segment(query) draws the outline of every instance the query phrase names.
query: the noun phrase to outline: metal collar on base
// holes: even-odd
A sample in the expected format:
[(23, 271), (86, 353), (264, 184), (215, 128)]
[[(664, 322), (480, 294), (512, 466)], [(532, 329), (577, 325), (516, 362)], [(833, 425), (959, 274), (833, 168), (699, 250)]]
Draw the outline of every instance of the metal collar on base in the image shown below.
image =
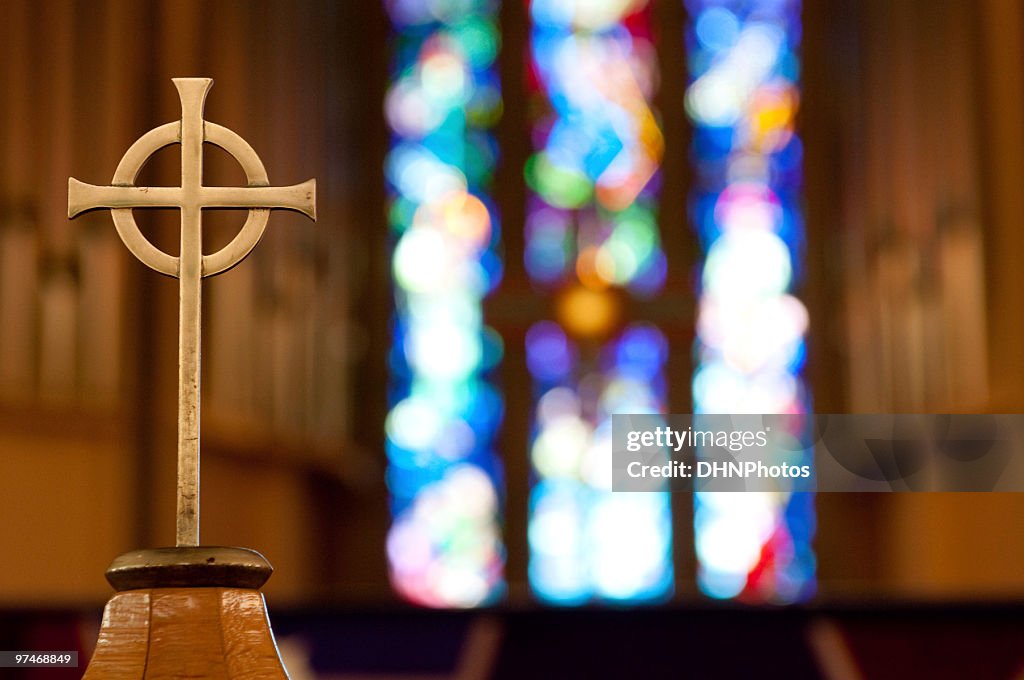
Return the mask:
[(245, 548), (210, 546), (147, 549), (131, 551), (116, 558), (106, 572), (107, 581), (118, 591), (148, 588), (184, 587), (220, 587), (258, 589), (268, 580), (273, 570), (269, 562), (258, 552)]

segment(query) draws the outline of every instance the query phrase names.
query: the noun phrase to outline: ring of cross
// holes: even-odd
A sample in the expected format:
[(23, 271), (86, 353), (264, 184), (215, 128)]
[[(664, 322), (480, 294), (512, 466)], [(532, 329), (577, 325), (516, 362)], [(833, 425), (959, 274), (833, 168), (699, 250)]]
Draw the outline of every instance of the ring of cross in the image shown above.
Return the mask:
[[(242, 261), (260, 241), (268, 222), (270, 208), (249, 207), (247, 218), (242, 228), (231, 242), (215, 253), (202, 256), (202, 277), (208, 277), (223, 273)], [(135, 187), (135, 181), (146, 162), (161, 148), (180, 142), (181, 121), (175, 121), (153, 129), (138, 139), (127, 151), (120, 162), (112, 179), (112, 186)], [(180, 258), (169, 255), (156, 247), (141, 233), (132, 213), (132, 208), (110, 208), (116, 229), (121, 239), (134, 256), (149, 267), (165, 275), (178, 277)], [(240, 164), (250, 187), (269, 186), (268, 176), (262, 162), (249, 144), (231, 129), (203, 120), (203, 141), (221, 147)]]

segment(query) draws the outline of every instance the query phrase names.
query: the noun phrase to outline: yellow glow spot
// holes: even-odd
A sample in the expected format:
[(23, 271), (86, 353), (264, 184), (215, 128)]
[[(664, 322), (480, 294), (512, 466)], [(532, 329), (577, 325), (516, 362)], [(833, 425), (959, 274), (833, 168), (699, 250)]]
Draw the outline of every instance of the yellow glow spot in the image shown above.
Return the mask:
[(600, 291), (579, 286), (567, 289), (556, 301), (556, 312), (559, 323), (573, 336), (583, 338), (597, 338), (607, 336), (615, 327), (621, 317), (621, 306), (618, 297), (608, 291)]
[(792, 136), (794, 119), (798, 106), (798, 96), (793, 87), (784, 87), (773, 86), (763, 88), (755, 94), (752, 102), (749, 122), (753, 145), (762, 153), (770, 153), (783, 147)]

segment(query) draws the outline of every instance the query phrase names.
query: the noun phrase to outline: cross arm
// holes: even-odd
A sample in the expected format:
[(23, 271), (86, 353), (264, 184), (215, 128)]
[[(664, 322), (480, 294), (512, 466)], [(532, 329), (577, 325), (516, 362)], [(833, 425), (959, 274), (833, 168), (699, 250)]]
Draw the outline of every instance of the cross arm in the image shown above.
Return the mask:
[(312, 219), (316, 220), (316, 182), (314, 178), (302, 183), (285, 187), (267, 186), (227, 187), (201, 187), (200, 201), (203, 208), (256, 208), (285, 209), (300, 212)]
[(139, 208), (180, 207), (182, 198), (180, 188), (176, 187), (98, 186), (82, 182), (74, 178), (68, 178), (68, 217), (73, 218), (84, 212), (101, 208)]

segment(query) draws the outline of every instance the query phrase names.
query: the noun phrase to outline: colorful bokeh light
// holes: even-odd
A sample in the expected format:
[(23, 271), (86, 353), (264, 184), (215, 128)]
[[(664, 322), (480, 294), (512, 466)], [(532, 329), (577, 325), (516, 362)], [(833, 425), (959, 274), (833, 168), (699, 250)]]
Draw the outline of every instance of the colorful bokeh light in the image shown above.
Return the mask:
[(589, 367), (580, 361), (581, 351), (558, 324), (546, 321), (535, 324), (527, 335), (527, 355), (538, 393), (534, 415), (535, 435), (529, 452), (536, 479), (530, 498), (530, 583), (538, 597), (557, 604), (581, 604), (592, 601), (619, 602), (658, 601), (671, 594), (673, 583), (671, 548), (671, 511), (667, 493), (624, 494), (611, 492), (611, 414), (616, 413), (664, 413), (665, 382), (662, 373), (667, 356), (667, 340), (655, 327), (644, 324), (629, 325), (615, 340), (605, 345), (598, 361)]
[(493, 602), (504, 593), (504, 548), (500, 532), (502, 471), (493, 443), (502, 415), (502, 399), (488, 378), (503, 354), (500, 338), (482, 322), (481, 302), (500, 280), (497, 214), (487, 195), (496, 159), (496, 147), (489, 130), (501, 115), (500, 91), (494, 67), (499, 41), (495, 3), (484, 0), (392, 0), (386, 4), (395, 30), (394, 79), (384, 105), (393, 138), (385, 169), (391, 193), (390, 225), (394, 244), (392, 266), (395, 295), (394, 340), (390, 354), (390, 409), (386, 423), (389, 486), (393, 516), (387, 547), (392, 582), (399, 593), (416, 604), (441, 607), (470, 607)]
[(620, 328), (622, 300), (656, 294), (664, 282), (666, 268), (655, 212), (663, 138), (650, 104), (657, 78), (647, 2), (626, 0), (533, 0), (530, 63), (535, 150), (524, 171), (530, 195), (525, 230), (525, 267), (537, 290), (554, 296), (557, 321), (538, 321), (526, 336), (527, 364), (533, 379), (535, 399), (530, 457), (534, 480), (529, 504), (529, 580), (534, 593), (545, 602), (570, 605), (597, 602), (631, 603), (664, 600), (673, 590), (671, 511), (667, 493), (619, 494), (611, 493), (611, 414), (664, 412), (667, 341), (656, 327), (641, 323)]
[[(810, 399), (801, 375), (808, 322), (807, 308), (793, 294), (804, 244), (800, 205), (802, 147), (793, 125), (799, 103), (799, 59), (796, 51), (801, 29), (799, 0), (686, 0), (691, 19), (687, 37), (691, 80), (686, 95), (686, 108), (694, 127), (693, 154), (696, 186), (690, 212), (705, 254), (700, 284), (697, 354), (699, 363), (692, 383), (695, 413), (807, 413)], [(815, 559), (811, 544), (814, 528), (813, 496), (806, 492), (788, 493), (700, 493), (695, 499), (695, 531), (699, 586), (709, 597), (792, 603), (810, 597), (815, 588)]]
[(540, 114), (533, 132), (536, 150), (527, 163), (524, 176), (533, 193), (527, 217), (525, 265), (534, 284), (550, 290), (573, 280), (595, 289), (618, 285), (642, 296), (656, 293), (664, 283), (665, 265), (655, 215), (658, 175), (663, 149), (663, 137), (650, 103), (658, 79), (647, 2), (611, 1), (534, 0), (531, 4), (531, 85)]

